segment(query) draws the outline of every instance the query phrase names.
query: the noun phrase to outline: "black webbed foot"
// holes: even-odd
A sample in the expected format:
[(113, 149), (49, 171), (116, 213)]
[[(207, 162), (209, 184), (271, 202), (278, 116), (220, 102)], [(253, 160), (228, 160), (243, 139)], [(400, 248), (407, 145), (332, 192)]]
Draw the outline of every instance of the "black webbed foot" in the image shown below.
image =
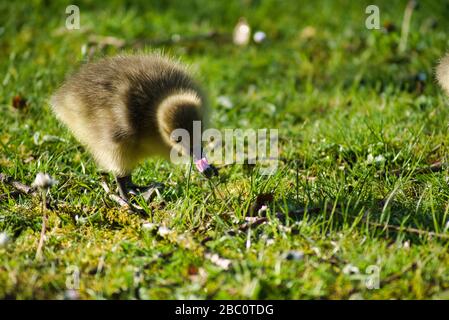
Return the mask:
[(118, 193), (119, 193), (120, 197), (127, 201), (131, 199), (129, 197), (141, 195), (146, 201), (153, 199), (159, 192), (163, 190), (164, 186), (162, 183), (152, 183), (147, 186), (139, 186), (134, 184), (131, 179), (131, 176), (127, 176), (123, 177), (116, 177)]

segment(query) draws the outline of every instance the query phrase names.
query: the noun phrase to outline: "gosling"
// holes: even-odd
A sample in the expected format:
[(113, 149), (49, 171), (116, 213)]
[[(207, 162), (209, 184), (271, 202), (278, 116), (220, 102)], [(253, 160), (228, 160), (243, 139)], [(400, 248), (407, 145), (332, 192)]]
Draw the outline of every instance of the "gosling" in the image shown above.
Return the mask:
[(158, 155), (168, 158), (173, 147), (184, 155), (193, 156), (194, 145), (192, 139), (187, 143), (181, 143), (180, 138), (172, 134), (175, 129), (185, 129), (193, 138), (193, 121), (205, 121), (206, 109), (206, 99), (201, 89), (189, 74), (186, 67), (171, 59), (158, 54), (124, 55), (102, 59), (97, 62), (86, 64), (75, 74), (67, 79), (51, 98), (50, 103), (56, 116), (89, 151), (100, 168), (115, 175), (119, 194), (123, 199), (128, 199), (129, 194), (135, 194), (142, 190), (132, 182), (131, 176), (133, 169), (145, 158)]
[(449, 52), (445, 57), (441, 59), (439, 64), (436, 70), (436, 75), (438, 82), (443, 89), (449, 97)]

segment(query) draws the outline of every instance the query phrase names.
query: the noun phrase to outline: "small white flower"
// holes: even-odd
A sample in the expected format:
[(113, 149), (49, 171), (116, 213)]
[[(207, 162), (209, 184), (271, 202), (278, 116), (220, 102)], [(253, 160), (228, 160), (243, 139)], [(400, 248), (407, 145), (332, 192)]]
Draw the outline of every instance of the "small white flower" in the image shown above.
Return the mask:
[(339, 243), (334, 241), (330, 241), (331, 245), (335, 248), (332, 250), (332, 254), (336, 254), (340, 249), (340, 247)]
[(258, 43), (262, 43), (266, 38), (266, 36), (265, 32), (262, 31), (258, 31), (254, 33), (253, 38), (254, 42)]
[(64, 292), (64, 298), (67, 300), (78, 300), (80, 298), (79, 293), (77, 290), (73, 289), (69, 289)]
[(320, 248), (316, 247), (312, 247), (311, 250), (319, 257), (321, 257), (321, 252)]
[(294, 250), (287, 252), (285, 256), (286, 259), (289, 260), (295, 261), (299, 261), (303, 260), (304, 256), (304, 252), (300, 251), (297, 251)]
[(178, 43), (181, 39), (181, 36), (178, 34), (174, 34), (171, 36), (171, 40), (176, 43), (177, 41)]
[(44, 135), (42, 139), (42, 142), (68, 142), (65, 139), (58, 136), (50, 135)]
[(404, 242), (402, 246), (404, 250), (405, 249), (407, 250), (410, 249), (410, 240), (409, 242), (408, 240)]
[(280, 225), (278, 226), (279, 230), (280, 231), (284, 233), (291, 233), (291, 229), (292, 231), (291, 227), (289, 227), (282, 225)]
[(35, 145), (40, 145), (39, 138), (40, 140), (40, 134), (39, 132), (35, 132), (33, 136), (33, 141)]
[(215, 264), (221, 268), (225, 270), (227, 270), (231, 264), (231, 260), (222, 258), (217, 255), (219, 254), (214, 254), (206, 253), (205, 257)]
[(81, 225), (86, 223), (89, 220), (85, 217), (80, 217), (77, 215), (75, 215), (75, 221), (77, 225)]
[(233, 107), (233, 103), (229, 97), (227, 96), (221, 96), (217, 97), (217, 103), (221, 106), (227, 109), (232, 109)]
[(346, 264), (342, 271), (342, 272), (347, 275), (359, 274), (360, 272), (359, 268), (351, 264)]
[(156, 224), (147, 222), (142, 224), (142, 229), (151, 231), (152, 230), (156, 228), (157, 226)]
[(366, 163), (369, 164), (373, 163), (374, 159), (373, 155), (371, 154), (370, 153), (367, 157)]
[(381, 163), (385, 162), (385, 157), (383, 155), (379, 155), (375, 157), (374, 160), (376, 163)]
[(164, 226), (160, 226), (158, 230), (158, 234), (162, 237), (164, 237), (170, 234), (172, 231), (168, 228)]
[(0, 248), (5, 247), (8, 243), (10, 239), (6, 232), (0, 232)]
[(58, 183), (58, 181), (54, 179), (48, 174), (39, 172), (36, 176), (36, 177), (33, 183), (32, 182), (32, 187), (33, 187), (41, 189), (48, 189), (52, 187), (54, 185)]
[(350, 295), (348, 299), (351, 300), (364, 300), (364, 298), (362, 294), (358, 292), (356, 293), (355, 293), (351, 295)]
[(83, 57), (86, 56), (87, 52), (87, 44), (83, 44), (81, 47), (81, 54)]
[[(258, 217), (245, 217), (244, 221), (245, 219), (245, 221), (250, 223), (254, 223), (260, 218)], [(239, 221), (240, 220), (236, 220), (238, 224)]]

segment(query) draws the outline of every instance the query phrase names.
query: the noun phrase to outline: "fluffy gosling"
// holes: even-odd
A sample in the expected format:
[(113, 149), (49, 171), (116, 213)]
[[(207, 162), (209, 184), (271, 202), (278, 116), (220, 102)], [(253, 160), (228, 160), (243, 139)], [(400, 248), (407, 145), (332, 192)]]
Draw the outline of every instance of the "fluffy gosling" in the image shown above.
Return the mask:
[[(150, 55), (125, 55), (108, 58), (84, 65), (77, 73), (67, 79), (51, 98), (51, 106), (58, 119), (63, 122), (92, 155), (98, 165), (115, 176), (120, 196), (127, 199), (129, 193), (135, 194), (139, 189), (131, 180), (131, 172), (141, 161), (150, 156), (160, 155), (168, 158), (170, 151), (173, 147), (183, 153), (192, 156), (192, 141), (186, 144), (172, 136), (173, 130), (180, 128), (187, 130), (193, 140), (193, 121), (205, 121), (205, 96), (183, 65), (161, 55), (152, 54)], [(189, 146), (190, 152), (185, 146)]]
[(445, 57), (441, 59), (439, 64), (436, 70), (436, 75), (438, 82), (443, 89), (446, 93), (448, 96), (449, 94), (449, 52)]

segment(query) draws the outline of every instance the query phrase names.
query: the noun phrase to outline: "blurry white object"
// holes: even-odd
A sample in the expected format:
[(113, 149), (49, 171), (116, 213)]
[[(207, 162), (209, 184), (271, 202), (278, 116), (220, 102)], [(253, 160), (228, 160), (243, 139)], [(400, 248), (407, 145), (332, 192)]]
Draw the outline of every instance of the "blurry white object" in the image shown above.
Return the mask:
[(241, 46), (246, 46), (249, 42), (250, 37), (251, 33), (251, 29), (246, 19), (242, 17), (243, 18), (240, 18), (234, 29), (233, 36), (233, 40), (234, 44)]
[(142, 224), (142, 229), (147, 230), (152, 230), (156, 228), (157, 226), (156, 224), (147, 222)]
[(48, 189), (52, 187), (54, 185), (58, 183), (58, 181), (54, 179), (48, 174), (40, 172), (36, 175), (36, 177), (33, 183), (32, 182), (32, 187), (38, 188), (41, 189)]
[(158, 234), (162, 237), (168, 236), (172, 231), (168, 228), (164, 226), (160, 226), (158, 230)]
[(222, 106), (227, 109), (232, 109), (233, 107), (233, 103), (231, 99), (227, 96), (220, 96), (218, 97), (217, 98), (217, 103), (221, 106)]
[(8, 243), (10, 239), (9, 238), (9, 237), (6, 232), (1, 232), (0, 235), (0, 248), (2, 247), (6, 247), (6, 246)]
[(258, 31), (254, 33), (253, 38), (254, 42), (258, 43), (262, 43), (264, 40), (265, 42), (266, 36), (265, 32), (261, 31)]

